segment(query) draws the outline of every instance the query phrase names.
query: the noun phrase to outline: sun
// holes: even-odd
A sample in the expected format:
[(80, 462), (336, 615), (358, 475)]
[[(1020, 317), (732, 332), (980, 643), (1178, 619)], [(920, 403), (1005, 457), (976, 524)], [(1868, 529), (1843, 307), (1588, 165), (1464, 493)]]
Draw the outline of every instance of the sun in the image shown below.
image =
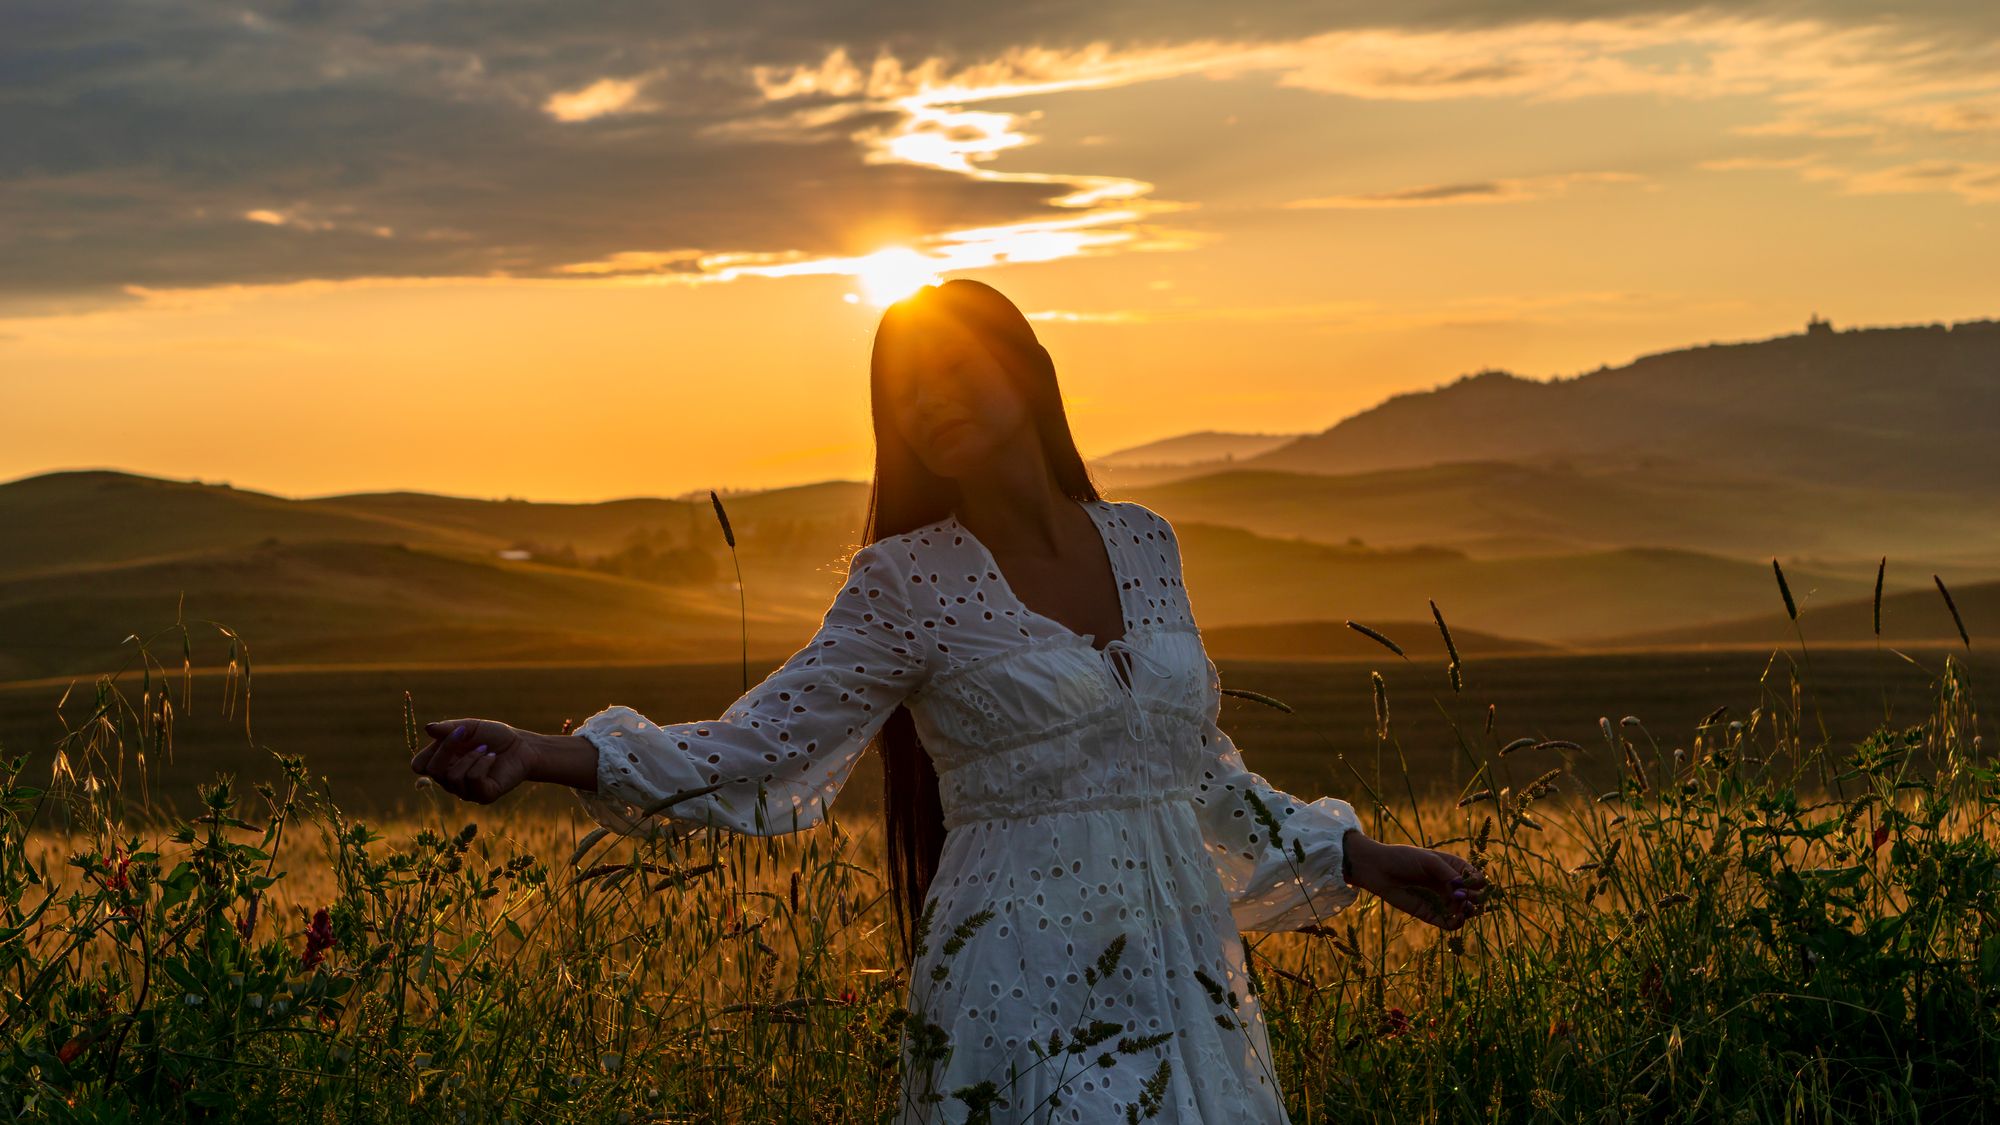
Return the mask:
[(855, 273), (861, 285), (864, 298), (869, 304), (880, 307), (890, 305), (914, 293), (926, 285), (938, 283), (937, 261), (905, 247), (890, 247), (854, 260)]

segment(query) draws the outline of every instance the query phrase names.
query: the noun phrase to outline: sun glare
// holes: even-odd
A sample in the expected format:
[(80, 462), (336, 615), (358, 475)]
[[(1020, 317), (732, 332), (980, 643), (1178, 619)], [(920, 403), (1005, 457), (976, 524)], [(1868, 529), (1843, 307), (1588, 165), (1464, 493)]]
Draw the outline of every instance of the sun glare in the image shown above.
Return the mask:
[(877, 306), (886, 306), (909, 296), (928, 284), (935, 284), (938, 280), (936, 260), (904, 247), (891, 247), (855, 260), (856, 274), (868, 303)]

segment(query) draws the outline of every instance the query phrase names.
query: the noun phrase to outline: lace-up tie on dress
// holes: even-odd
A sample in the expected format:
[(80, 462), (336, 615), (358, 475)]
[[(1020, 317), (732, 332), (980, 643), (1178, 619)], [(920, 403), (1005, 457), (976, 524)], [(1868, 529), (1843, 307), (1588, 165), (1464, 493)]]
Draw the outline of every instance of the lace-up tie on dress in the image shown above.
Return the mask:
[(1131, 660), (1144, 666), (1155, 675), (1163, 677), (1171, 675), (1172, 670), (1163, 663), (1154, 659), (1121, 637), (1108, 642), (1104, 648), (1097, 650), (1101, 655), (1102, 664), (1116, 692), (1122, 696), (1122, 708), (1125, 712), (1127, 733), (1136, 741), (1144, 741), (1151, 737), (1152, 729), (1146, 713), (1127, 678), (1119, 673), (1113, 656), (1114, 652), (1123, 652)]

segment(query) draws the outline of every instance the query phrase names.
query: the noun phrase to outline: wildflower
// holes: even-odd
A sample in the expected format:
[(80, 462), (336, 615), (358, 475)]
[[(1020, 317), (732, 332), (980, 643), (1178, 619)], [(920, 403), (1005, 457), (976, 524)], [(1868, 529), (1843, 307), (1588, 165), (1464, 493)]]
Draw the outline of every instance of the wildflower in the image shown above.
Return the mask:
[(1399, 1007), (1391, 1007), (1383, 1014), (1382, 1025), (1382, 1035), (1387, 1036), (1397, 1036), (1407, 1033), (1411, 1027), (1411, 1021), (1405, 1012)]
[(839, 1002), (844, 1005), (851, 1005), (857, 1002), (857, 997), (854, 991), (851, 987), (847, 987), (842, 990), (839, 998)]
[[(110, 871), (109, 875), (97, 877), (105, 889), (122, 895), (132, 889), (128, 871), (132, 861), (131, 855), (114, 845), (112, 862), (106, 865)], [(122, 901), (117, 908), (119, 913), (129, 920), (137, 921), (138, 917), (136, 904)]]
[(622, 1067), (622, 1055), (614, 1052), (607, 1052), (600, 1055), (600, 1064), (608, 1073), (615, 1073)]
[(132, 861), (131, 856), (120, 849), (114, 849), (115, 865), (112, 876), (107, 883), (108, 887), (115, 890), (124, 890), (129, 888), (129, 881), (127, 871)]
[(1890, 834), (1889, 826), (1886, 821), (1877, 825), (1873, 832), (1871, 842), (1871, 851), (1878, 851), (1888, 839)]
[(321, 908), (315, 912), (310, 926), (305, 932), (307, 942), (302, 965), (309, 970), (319, 964), (327, 951), (335, 944), (330, 913), (326, 908)]
[(189, 1007), (199, 1007), (203, 1001), (203, 997), (198, 994), (190, 992), (184, 995), (184, 1004)]
[(85, 1047), (85, 1042), (81, 1035), (70, 1039), (59, 1048), (57, 1056), (62, 1063), (67, 1064), (72, 1062), (81, 1055)]

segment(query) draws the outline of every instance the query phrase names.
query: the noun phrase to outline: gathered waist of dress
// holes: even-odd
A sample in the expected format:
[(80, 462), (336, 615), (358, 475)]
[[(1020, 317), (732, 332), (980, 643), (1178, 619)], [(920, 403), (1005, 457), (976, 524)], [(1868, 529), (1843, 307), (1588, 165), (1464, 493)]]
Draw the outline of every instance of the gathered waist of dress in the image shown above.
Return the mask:
[(1083, 814), (1128, 809), (1151, 805), (1169, 805), (1192, 800), (1196, 792), (1195, 786), (1176, 786), (1149, 792), (1126, 793), (1116, 792), (1082, 796), (1051, 798), (1044, 797), (1015, 800), (978, 800), (945, 807), (943, 824), (949, 829), (968, 822), (1004, 819), (1017, 819), (1045, 815)]

